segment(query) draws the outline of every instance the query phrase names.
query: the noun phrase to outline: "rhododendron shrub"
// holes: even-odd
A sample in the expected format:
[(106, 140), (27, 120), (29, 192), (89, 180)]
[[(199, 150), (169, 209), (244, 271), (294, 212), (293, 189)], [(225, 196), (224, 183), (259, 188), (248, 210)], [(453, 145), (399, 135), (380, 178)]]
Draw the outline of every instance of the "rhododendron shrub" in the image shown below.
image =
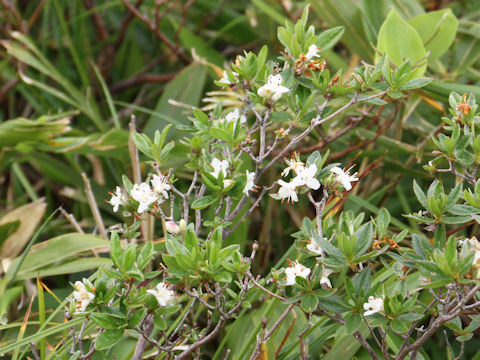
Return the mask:
[[(65, 308), (67, 320), (74, 321), (72, 335), (61, 347), (74, 358), (87, 359), (97, 352), (104, 354), (124, 338), (135, 338), (134, 359), (149, 358), (186, 359), (230, 356), (221, 338), (250, 313), (262, 315), (242, 338), (241, 348), (230, 355), (234, 359), (258, 359), (278, 329), (288, 329), (278, 353), (283, 359), (315, 358), (313, 331), (322, 325), (337, 339), (353, 339), (372, 359), (421, 358), (421, 346), (444, 326), (453, 330), (459, 342), (467, 342), (478, 327), (480, 246), (476, 239), (457, 236), (463, 225), (480, 221), (480, 187), (477, 175), (480, 158), (480, 143), (478, 109), (473, 96), (450, 94), (450, 113), (434, 136), (435, 156), (424, 168), (433, 178), (427, 189), (413, 181), (412, 187), (422, 209), (406, 216), (421, 227), (392, 225), (389, 210), (383, 207), (369, 219), (360, 211), (342, 210), (342, 203), (357, 186), (361, 186), (378, 162), (361, 169), (348, 159), (341, 162), (315, 147), (298, 152), (299, 144), (338, 138), (366, 122), (377, 109), (394, 114), (398, 103), (407, 92), (427, 85), (430, 79), (419, 77), (422, 64), (407, 59), (397, 66), (381, 53), (374, 65), (365, 63), (348, 75), (330, 73), (326, 52), (342, 37), (342, 27), (318, 33), (307, 22), (308, 8), (298, 22), (278, 28), (278, 38), (283, 47), (279, 54), (273, 54), (265, 47), (258, 53), (244, 52), (215, 83), (232, 101), (212, 97), (213, 111), (191, 110), (190, 124), (177, 128), (177, 139), (168, 141), (170, 126), (156, 132), (153, 139), (134, 131), (131, 135), (135, 146), (148, 159), (143, 178), (130, 179), (125, 175), (107, 201), (126, 221), (111, 232), (110, 255), (113, 265), (100, 268), (89, 280), (77, 282)], [(291, 245), (278, 265), (261, 275), (251, 267), (259, 246), (255, 241), (249, 251), (230, 241), (232, 233), (249, 218), (268, 196), (276, 200), (279, 208), (303, 204), (313, 208), (314, 217), (304, 217)], [(164, 164), (177, 143), (184, 148), (184, 175), (177, 174)], [(285, 320), (291, 313), (303, 321), (300, 333)], [(203, 350), (214, 340), (220, 344), (215, 354)], [(452, 176), (446, 186), (442, 182), (446, 175)], [(274, 307), (280, 312), (272, 319)]]

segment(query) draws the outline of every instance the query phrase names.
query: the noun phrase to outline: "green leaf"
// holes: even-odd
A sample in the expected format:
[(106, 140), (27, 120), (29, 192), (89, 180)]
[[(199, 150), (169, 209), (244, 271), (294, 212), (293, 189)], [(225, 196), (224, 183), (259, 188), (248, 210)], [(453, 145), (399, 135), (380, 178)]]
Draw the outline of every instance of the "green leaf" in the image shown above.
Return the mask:
[(350, 335), (354, 333), (358, 328), (361, 324), (362, 318), (360, 315), (361, 314), (353, 313), (352, 312), (351, 316), (347, 316), (345, 319), (345, 331)]
[(125, 318), (121, 318), (105, 313), (93, 313), (89, 315), (90, 319), (96, 324), (104, 329), (116, 329), (127, 326), (126, 325), (126, 323)]
[(120, 240), (117, 232), (115, 231), (116, 232), (112, 232), (110, 240), (110, 256), (113, 262), (117, 268), (120, 268), (120, 259), (123, 252), (123, 251), (120, 244)]
[(373, 51), (363, 30), (362, 13), (357, 1), (353, 0), (345, 0), (341, 1), (333, 0), (307, 0), (318, 16), (331, 28), (342, 26), (346, 29), (342, 37), (342, 42), (346, 45), (348, 49), (360, 56), (361, 59), (368, 61), (373, 58)]
[[(184, 113), (185, 109), (173, 105), (168, 102), (172, 99), (182, 103), (194, 106), (198, 105), (203, 94), (203, 89), (206, 78), (206, 66), (197, 62), (193, 62), (178, 73), (173, 80), (169, 82), (154, 110), (155, 115), (153, 114), (147, 121), (144, 132), (147, 136), (153, 136), (156, 130), (164, 127), (166, 119), (172, 119), (173, 121), (167, 120), (168, 122), (186, 124), (188, 123), (187, 117)], [(172, 129), (170, 136), (175, 132)]]
[(404, 84), (399, 87), (399, 90), (409, 90), (421, 88), (427, 85), (432, 82), (432, 78), (421, 77), (419, 78), (413, 79), (408, 81)]
[(398, 319), (395, 319), (391, 321), (391, 328), (392, 330), (402, 334), (408, 331), (409, 326), (409, 322), (407, 321), (402, 320)]
[[(363, 225), (360, 229), (355, 232), (355, 236), (357, 240), (355, 244), (355, 256), (357, 257), (363, 255), (370, 247), (373, 240), (373, 227), (371, 223)], [(379, 217), (382, 212), (383, 208), (379, 213)]]
[[(76, 233), (69, 233), (51, 239), (32, 246), (31, 250), (26, 256), (18, 272), (19, 277), (23, 273), (29, 272), (40, 268), (44, 268), (49, 265), (57, 263), (62, 260), (77, 254), (101, 247), (108, 247), (110, 242), (95, 235)], [(20, 260), (17, 257), (12, 263), (8, 270), (14, 269), (17, 262)]]
[(425, 194), (415, 180), (413, 182), (413, 189), (416, 197), (420, 204), (425, 208), (427, 208), (427, 198)]
[(302, 298), (301, 302), (301, 306), (304, 311), (308, 313), (312, 312), (317, 308), (318, 304), (318, 298), (312, 293), (306, 293)]
[(343, 35), (345, 30), (345, 26), (339, 26), (329, 29), (328, 29), (319, 34), (316, 44), (319, 47), (321, 47), (321, 51), (324, 51), (329, 49), (336, 45), (336, 43), (340, 40)]
[(443, 248), (444, 245), (446, 240), (446, 232), (445, 227), (443, 224), (439, 224), (436, 229), (434, 236), (434, 247), (438, 249), (439, 248)]
[(112, 347), (119, 342), (122, 338), (124, 333), (124, 329), (108, 329), (110, 330), (106, 330), (96, 337), (95, 345), (95, 349), (100, 350), (102, 350), (107, 349)]
[(435, 11), (433, 11), (417, 16), (409, 21), (410, 25), (415, 28), (423, 43), (426, 51), (430, 51), (429, 60), (437, 58), (444, 54), (446, 52), (453, 42), (458, 28), (458, 20), (450, 8)]
[(192, 203), (191, 208), (194, 209), (199, 210), (204, 209), (213, 203), (217, 198), (217, 197), (213, 195), (209, 195), (197, 199)]
[(455, 269), (457, 262), (457, 251), (456, 249), (457, 245), (456, 241), (454, 237), (450, 237), (445, 250), (445, 258), (451, 269)]
[(215, 138), (218, 139), (222, 140), (230, 144), (232, 144), (234, 141), (232, 135), (226, 130), (225, 129), (212, 127), (210, 130), (210, 135)]
[(164, 318), (159, 314), (155, 313), (154, 317), (153, 318), (154, 325), (159, 329), (161, 330), (165, 330), (169, 327), (168, 326)]
[(147, 311), (147, 309), (146, 308), (143, 308), (136, 310), (133, 315), (129, 318), (128, 323), (128, 327), (131, 328), (138, 326), (144, 317)]
[[(378, 37), (377, 48), (381, 54), (385, 53), (389, 59), (397, 66), (400, 66), (406, 59), (410, 59), (413, 64), (426, 57), (426, 52), (421, 39), (416, 30), (403, 19), (393, 7), (386, 18), (380, 29)], [(412, 78), (420, 78), (425, 72), (426, 68), (425, 64), (413, 71)]]

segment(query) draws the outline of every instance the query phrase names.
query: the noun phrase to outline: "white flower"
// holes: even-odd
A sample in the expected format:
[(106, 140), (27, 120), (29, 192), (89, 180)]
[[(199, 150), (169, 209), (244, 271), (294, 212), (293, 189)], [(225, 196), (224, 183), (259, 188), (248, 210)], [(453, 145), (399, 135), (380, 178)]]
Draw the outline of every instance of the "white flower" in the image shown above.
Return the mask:
[(171, 186), (168, 183), (168, 178), (162, 175), (158, 175), (154, 174), (152, 177), (152, 182), (151, 180), (152, 187), (155, 192), (160, 195), (161, 193), (165, 199), (169, 199), (168, 191), (171, 190)]
[(475, 250), (480, 250), (480, 244), (475, 236), (471, 237), (473, 238), (468, 238), (459, 241), (459, 244), (463, 246), (466, 243), (470, 244)]
[(296, 192), (296, 188), (298, 185), (297, 180), (296, 182), (294, 178), (293, 180), (288, 183), (287, 183), (282, 180), (278, 180), (277, 182), (280, 186), (277, 195), (282, 201), (282, 202), (286, 199), (287, 199), (287, 203), (292, 202), (292, 203), (297, 202), (298, 202), (298, 197)]
[(112, 195), (111, 193), (112, 197), (108, 202), (109, 203), (113, 206), (113, 211), (116, 212), (118, 211), (119, 206), (124, 204), (125, 202), (121, 189), (119, 186), (116, 186), (115, 192)]
[[(232, 85), (232, 82), (229, 80), (227, 72), (224, 69), (223, 73), (223, 77), (219, 80), (220, 83), (224, 83), (230, 85)], [(232, 71), (232, 73), (236, 80), (238, 80), (238, 73)]]
[(174, 235), (178, 234), (180, 230), (180, 226), (178, 225), (173, 221), (168, 221), (166, 222), (165, 223), (165, 228), (167, 232), (173, 235)]
[(320, 282), (320, 284), (323, 288), (323, 285), (326, 285), (327, 288), (332, 288), (332, 285), (328, 277), (329, 275), (333, 273), (333, 271), (329, 269), (325, 269), (324, 267), (322, 275)]
[(292, 170), (296, 173), (294, 174), (298, 174), (300, 170), (304, 168), (304, 163), (295, 159), (290, 159), (292, 160), (285, 160), (288, 167), (283, 170), (281, 174), (282, 176), (286, 176), (289, 174), (290, 170)]
[(162, 306), (167, 306), (173, 302), (175, 295), (173, 290), (169, 289), (167, 283), (163, 282), (162, 282), (157, 285), (156, 290), (150, 289), (152, 290), (145, 290), (149, 293), (154, 295), (157, 299), (159, 305)]
[(79, 312), (85, 312), (86, 308), (95, 297), (95, 295), (87, 290), (83, 282), (79, 281), (76, 281), (74, 285), (76, 290), (73, 293), (74, 298), (76, 302), (76, 313)]
[(213, 168), (214, 169), (210, 174), (216, 178), (218, 178), (220, 172), (222, 170), (224, 178), (227, 174), (227, 171), (229, 166), (229, 162), (227, 160), (223, 160), (221, 161), (217, 158), (213, 158), (211, 165)]
[(255, 177), (255, 172), (251, 172), (248, 170), (246, 170), (246, 182), (243, 192), (246, 195), (248, 195), (248, 192), (253, 190), (257, 187), (254, 183)]
[(306, 279), (310, 273), (311, 271), (310, 269), (301, 264), (296, 261), (294, 263), (290, 264), (290, 266), (289, 267), (285, 269), (285, 274), (286, 276), (284, 284), (288, 286), (293, 285), (296, 283), (296, 277), (302, 277)]
[(336, 181), (341, 183), (344, 188), (348, 191), (352, 189), (351, 182), (355, 182), (359, 180), (355, 175), (349, 175), (349, 170), (345, 171), (342, 169), (338, 167), (334, 167), (329, 170), (336, 175)]
[(368, 302), (367, 302), (363, 304), (363, 308), (368, 311), (365, 311), (364, 316), (368, 316), (379, 312), (384, 312), (384, 299), (371, 296), (368, 298)]
[(223, 182), (224, 189), (228, 188), (230, 185), (234, 183), (234, 180), (228, 179), (224, 179)]
[[(321, 256), (323, 255), (323, 249), (318, 245), (316, 241), (312, 240), (307, 244), (306, 249)], [(324, 239), (325, 241), (325, 238)]]
[(311, 164), (308, 168), (303, 167), (298, 170), (298, 174), (296, 178), (298, 178), (298, 183), (306, 186), (314, 190), (318, 190), (320, 186), (320, 182), (315, 178), (315, 176), (317, 172), (317, 167), (315, 164)]
[(480, 259), (480, 250), (476, 249), (475, 250), (473, 261), (473, 265), (479, 267), (480, 263), (479, 265)]
[(276, 75), (270, 75), (268, 78), (267, 83), (258, 89), (257, 94), (262, 97), (272, 96), (271, 97), (273, 101), (279, 100), (283, 93), (289, 92), (289, 89), (286, 87), (281, 85), (283, 80), (280, 74)]
[(320, 55), (318, 54), (319, 48), (314, 44), (313, 44), (309, 46), (307, 54), (305, 54), (305, 55), (307, 61), (315, 57), (319, 57)]
[(133, 199), (139, 202), (139, 204), (137, 212), (140, 214), (144, 212), (149, 206), (157, 200), (157, 195), (150, 187), (147, 183), (144, 182), (139, 185), (135, 183), (130, 193)]
[(225, 117), (225, 121), (228, 123), (234, 122), (235, 124), (240, 118), (240, 123), (243, 124), (247, 121), (247, 119), (245, 115), (240, 113), (240, 111), (237, 107), (236, 109), (228, 113)]

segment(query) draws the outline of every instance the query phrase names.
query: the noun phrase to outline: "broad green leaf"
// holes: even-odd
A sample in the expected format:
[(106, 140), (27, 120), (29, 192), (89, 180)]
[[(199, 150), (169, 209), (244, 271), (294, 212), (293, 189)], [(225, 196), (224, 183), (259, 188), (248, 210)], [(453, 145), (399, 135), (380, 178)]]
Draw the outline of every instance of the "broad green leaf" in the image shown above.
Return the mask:
[[(389, 60), (393, 62), (396, 66), (400, 66), (406, 59), (410, 59), (414, 64), (418, 62), (426, 62), (425, 58), (427, 54), (420, 37), (414, 28), (405, 21), (401, 17), (396, 10), (392, 8), (380, 29), (378, 37), (377, 48), (381, 54), (386, 54)], [(412, 78), (416, 78), (420, 77), (425, 73), (426, 67), (426, 63), (414, 70)]]
[(124, 329), (108, 329), (110, 330), (106, 330), (99, 335), (96, 339), (95, 345), (95, 349), (100, 350), (108, 349), (112, 347), (119, 342), (122, 338), (124, 333)]
[[(34, 245), (26, 256), (19, 270), (19, 273), (24, 273), (35, 270), (60, 261), (73, 255), (99, 248), (109, 246), (109, 242), (97, 236), (89, 234), (73, 233), (68, 233)], [(14, 264), (16, 264), (19, 259), (15, 259), (10, 268), (14, 268)]]
[(22, 347), (35, 342), (43, 338), (65, 331), (70, 331), (72, 327), (81, 324), (85, 320), (83, 316), (78, 318), (74, 319), (38, 332), (32, 335), (11, 343), (1, 348), (0, 349), (0, 354), (8, 353), (17, 348)]
[(213, 195), (209, 195), (197, 199), (192, 203), (191, 208), (194, 209), (199, 209), (197, 210), (203, 209), (207, 207), (213, 203), (217, 198), (217, 197)]
[(436, 96), (434, 97), (444, 102), (448, 98), (451, 92), (454, 91), (460, 94), (467, 93), (467, 94), (471, 93), (478, 99), (480, 99), (480, 88), (479, 86), (463, 84), (455, 83), (450, 83), (442, 81), (434, 81), (424, 87), (423, 89)]
[(343, 35), (345, 30), (345, 26), (337, 26), (337, 27), (329, 29), (326, 30), (320, 33), (317, 39), (316, 45), (320, 47), (321, 47), (321, 51), (324, 51), (329, 49), (336, 45), (337, 42), (341, 39)]
[(107, 258), (101, 257), (91, 257), (85, 258), (76, 259), (59, 264), (55, 262), (39, 269), (24, 271), (20, 270), (15, 279), (20, 280), (31, 278), (35, 278), (37, 275), (42, 277), (66, 274), (74, 274), (80, 272), (86, 271), (92, 269), (97, 269), (102, 266), (111, 266), (112, 264), (111, 260)]
[(422, 78), (418, 78), (407, 81), (407, 82), (399, 87), (399, 90), (409, 90), (421, 88), (427, 85), (432, 82), (433, 79), (429, 78), (421, 77)]
[(360, 315), (355, 313), (348, 316), (346, 317), (345, 322), (345, 327), (347, 334), (352, 334), (357, 330), (361, 323), (362, 319)]
[(302, 309), (306, 312), (314, 312), (318, 305), (318, 299), (315, 295), (311, 293), (307, 293), (302, 297), (301, 304)]
[[(185, 108), (172, 105), (169, 101), (172, 100), (192, 106), (197, 106), (201, 98), (206, 78), (206, 66), (195, 62), (182, 69), (173, 80), (168, 83), (159, 101), (155, 107), (154, 113), (159, 113), (169, 118), (173, 119), (173, 123), (178, 122), (184, 124), (188, 124), (187, 116), (184, 114)], [(153, 137), (155, 130), (163, 128), (166, 125), (164, 120), (154, 115), (152, 115), (147, 121), (144, 132), (148, 137)], [(169, 135), (170, 136), (175, 132), (172, 130)]]
[(333, 28), (340, 26), (344, 27), (345, 31), (342, 37), (342, 42), (353, 52), (360, 56), (361, 59), (368, 61), (372, 59), (374, 54), (372, 46), (369, 43), (363, 29), (362, 18), (362, 14), (357, 1), (351, 0), (338, 1), (334, 0), (310, 0), (308, 1), (314, 10), (317, 16), (327, 23), (328, 27)]
[(424, 45), (426, 51), (430, 51), (429, 60), (437, 58), (444, 54), (451, 45), (455, 38), (458, 27), (458, 20), (450, 8), (429, 12), (418, 16), (412, 19), (408, 22), (418, 33)]
[(91, 313), (90, 315), (89, 313), (89, 318), (96, 324), (104, 329), (116, 329), (127, 326), (126, 325), (126, 319), (115, 316), (105, 313)]
[(69, 114), (66, 113), (62, 116), (43, 116), (35, 120), (31, 120), (23, 118), (19, 118), (5, 121), (0, 124), (0, 148), (6, 146), (15, 146), (20, 143), (25, 142), (36, 142), (45, 143), (59, 135), (69, 130), (70, 118)]

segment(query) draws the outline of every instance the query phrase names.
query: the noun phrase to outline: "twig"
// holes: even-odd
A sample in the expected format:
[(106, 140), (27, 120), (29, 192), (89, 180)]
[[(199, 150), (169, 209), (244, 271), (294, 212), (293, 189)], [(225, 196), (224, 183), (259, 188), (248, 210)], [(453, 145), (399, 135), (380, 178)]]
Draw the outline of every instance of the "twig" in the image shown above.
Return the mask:
[(29, 344), (33, 355), (35, 359), (36, 360), (40, 360), (40, 358), (36, 350), (35, 345), (32, 341), (30, 344)]
[(76, 220), (73, 214), (69, 214), (63, 207), (60, 207), (60, 211), (62, 214), (70, 223), (75, 229), (76, 231), (80, 233), (84, 233), (84, 231)]
[(82, 173), (81, 175), (83, 179), (85, 187), (85, 191), (87, 198), (88, 203), (90, 207), (93, 217), (97, 227), (100, 234), (104, 239), (108, 239), (105, 227), (98, 208), (91, 187), (90, 182), (85, 173)]

